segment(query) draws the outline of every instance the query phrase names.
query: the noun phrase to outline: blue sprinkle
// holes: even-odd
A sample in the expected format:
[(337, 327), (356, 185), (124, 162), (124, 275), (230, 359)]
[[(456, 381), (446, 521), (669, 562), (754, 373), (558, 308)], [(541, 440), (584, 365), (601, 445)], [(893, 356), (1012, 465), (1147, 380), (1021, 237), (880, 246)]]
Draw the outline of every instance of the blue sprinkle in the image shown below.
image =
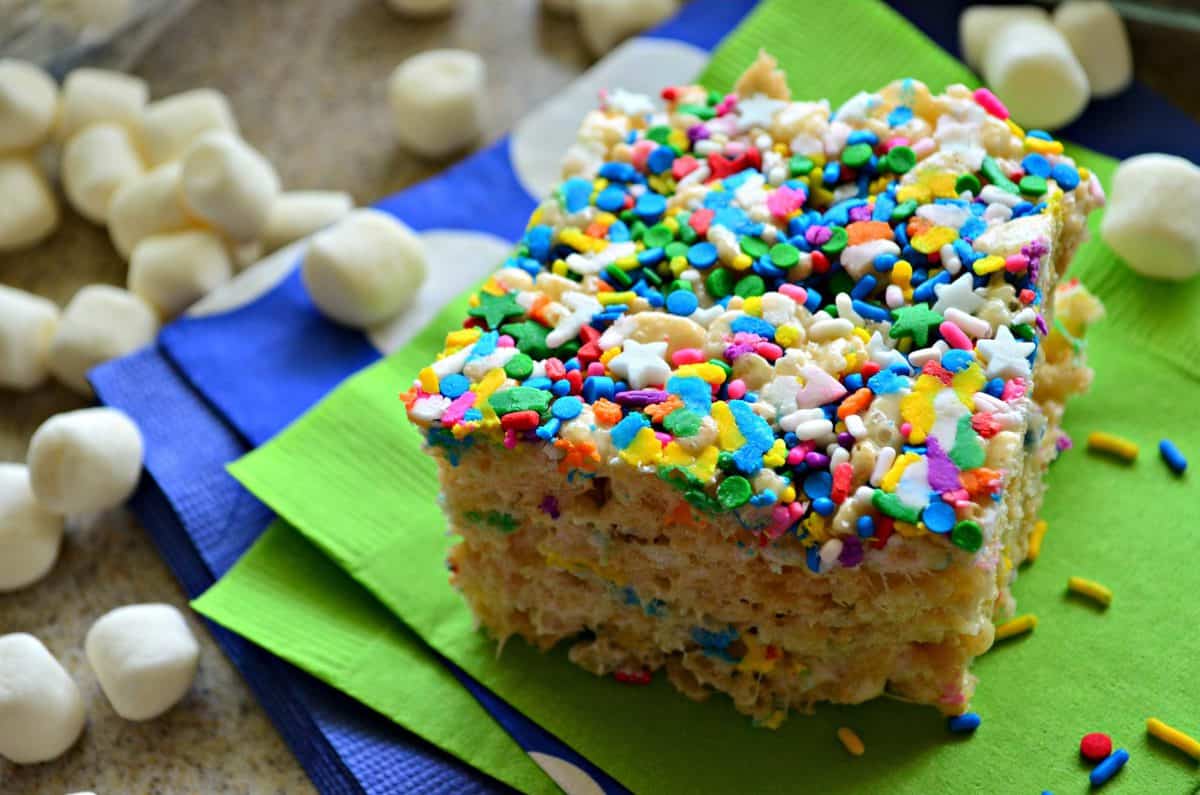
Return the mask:
[(1070, 191), (1075, 189), (1080, 184), (1080, 178), (1077, 169), (1065, 163), (1058, 163), (1051, 170), (1050, 177), (1055, 180), (1063, 191)]
[(702, 379), (697, 376), (671, 376), (666, 385), (666, 390), (671, 394), (678, 396), (689, 410), (702, 415), (708, 415), (711, 409), (711, 387)]
[(670, 169), (677, 156), (673, 149), (667, 146), (660, 146), (651, 152), (647, 159), (647, 166), (652, 173), (659, 174)]
[(676, 315), (685, 316), (691, 315), (698, 307), (699, 302), (694, 293), (688, 290), (679, 289), (672, 292), (666, 297), (666, 307), (669, 312)]
[(1038, 153), (1034, 152), (1025, 156), (1021, 163), (1022, 168), (1025, 172), (1039, 177), (1046, 178), (1051, 175), (1051, 165), (1047, 158)]
[(806, 555), (806, 562), (811, 571), (818, 573), (820, 572), (820, 561), (819, 550), (817, 546), (811, 546), (807, 548)]
[(579, 177), (573, 177), (568, 179), (562, 184), (561, 191), (565, 209), (570, 213), (578, 212), (589, 205), (593, 187), (591, 180)]
[(941, 361), (942, 366), (947, 370), (953, 373), (956, 373), (966, 369), (974, 360), (973, 352), (957, 349), (952, 349), (943, 354)]
[(754, 262), (752, 266), (752, 271), (766, 279), (780, 280), (786, 275), (786, 271), (772, 264), (768, 255), (764, 255)]
[(694, 627), (691, 632), (692, 639), (701, 646), (707, 649), (725, 650), (739, 635), (738, 631), (732, 627), (718, 631), (712, 631), (699, 627)]
[(886, 370), (882, 370), (868, 380), (868, 387), (877, 395), (896, 393), (908, 386), (908, 380), (905, 376), (899, 375), (890, 369)]
[(869, 130), (855, 130), (849, 134), (847, 141), (847, 145), (852, 145), (860, 143), (866, 143), (872, 146), (876, 145), (879, 139), (877, 135)]
[(903, 125), (910, 121), (914, 115), (912, 109), (906, 106), (898, 106), (888, 115), (887, 122), (890, 127), (898, 127)]
[(1026, 131), (1026, 136), (1048, 141), (1053, 141), (1052, 136), (1046, 131), (1038, 129)]
[(1094, 767), (1089, 776), (1090, 783), (1094, 788), (1103, 785), (1116, 775), (1129, 760), (1129, 752), (1124, 749), (1118, 749)]
[(823, 181), (826, 186), (833, 186), (839, 181), (841, 171), (839, 162), (831, 162), (826, 164), (823, 170)]
[(545, 441), (549, 441), (557, 435), (561, 427), (561, 421), (557, 419), (552, 418), (544, 424), (538, 427), (535, 432), (537, 437)]
[(828, 471), (820, 470), (807, 475), (804, 481), (802, 487), (806, 495), (811, 499), (829, 498), (832, 488), (832, 476)]
[(851, 303), (854, 311), (867, 320), (879, 322), (884, 322), (890, 320), (891, 316), (888, 310), (876, 305), (859, 300), (853, 300)]
[(859, 517), (856, 523), (856, 530), (859, 537), (864, 538), (868, 538), (874, 536), (875, 526), (873, 518), (869, 515), (864, 515)]
[(548, 259), (552, 245), (553, 231), (551, 227), (546, 225), (539, 225), (531, 228), (525, 233), (524, 241), (529, 250), (530, 254), (534, 259), (544, 262)]
[(821, 307), (823, 296), (816, 290), (810, 287), (811, 288), (807, 288), (807, 296), (804, 305), (809, 312), (815, 312)]
[(470, 388), (470, 380), (465, 376), (459, 373), (455, 373), (446, 376), (440, 380), (440, 391), (446, 397), (454, 399), (465, 393)]
[(998, 398), (1003, 394), (1004, 384), (1003, 379), (996, 378), (987, 382), (984, 388), (984, 391), (991, 396)]
[(891, 271), (899, 258), (891, 254), (879, 254), (873, 261), (875, 268), (881, 272), (887, 272)]
[(499, 338), (499, 331), (492, 330), (482, 334), (473, 347), (468, 359), (473, 360), (487, 356), (494, 352), (497, 346)]
[(470, 408), (464, 414), (463, 419), (467, 422), (478, 421), (482, 420), (482, 412), (476, 408)]
[(892, 213), (896, 206), (894, 198), (888, 194), (878, 194), (872, 215), (872, 220), (876, 221), (889, 222)]
[(637, 170), (631, 164), (627, 163), (613, 161), (602, 164), (598, 172), (598, 176), (612, 182), (620, 182), (624, 183), (637, 182), (641, 182), (641, 177)]
[(732, 321), (730, 328), (735, 333), (746, 333), (755, 334), (769, 340), (773, 339), (775, 334), (775, 328), (769, 322), (753, 316), (747, 315), (742, 315)]
[(577, 396), (564, 396), (555, 401), (552, 405), (551, 410), (552, 415), (561, 420), (569, 420), (574, 418), (580, 414), (582, 410), (582, 401)]
[(975, 731), (981, 724), (981, 717), (976, 713), (972, 712), (968, 712), (963, 714), (949, 717), (947, 721), (947, 726), (950, 731), (956, 733), (970, 733)]
[(615, 393), (615, 386), (612, 378), (605, 376), (589, 376), (584, 381), (581, 390), (583, 398), (589, 403), (595, 403), (599, 398), (611, 399)]
[(767, 452), (774, 444), (775, 436), (768, 422), (752, 410), (749, 404), (742, 400), (729, 400), (728, 406), (735, 420), (738, 429), (746, 440), (746, 444), (742, 449), (751, 448), (761, 453)]
[(651, 266), (657, 264), (665, 259), (665, 249), (661, 247), (652, 247), (643, 250), (636, 255), (639, 266)]
[(750, 504), (756, 507), (765, 507), (776, 503), (776, 495), (769, 489), (753, 495), (749, 500)]
[(813, 499), (812, 506), (813, 510), (818, 514), (822, 516), (830, 516), (835, 511), (836, 507), (835, 503), (830, 499), (826, 497)]
[[(1164, 439), (1160, 441), (1159, 448), (1161, 456), (1172, 471), (1178, 475), (1182, 475), (1186, 469), (1188, 464), (1187, 459), (1178, 448), (1170, 440)], [(446, 391), (443, 386), (443, 393)]]
[(951, 275), (948, 271), (942, 270), (937, 275), (922, 282), (919, 287), (915, 288), (913, 294), (913, 301), (918, 303), (925, 302), (932, 302), (936, 297), (935, 286), (939, 284), (948, 284), (951, 280)]
[(725, 191), (710, 191), (705, 196), (703, 201), (704, 207), (715, 210), (729, 206), (733, 199), (733, 195)]
[(657, 193), (647, 192), (638, 198), (635, 207), (635, 212), (642, 221), (648, 224), (656, 222), (665, 212), (667, 208), (666, 198)]
[(645, 415), (640, 412), (630, 413), (611, 429), (610, 434), (611, 441), (616, 448), (622, 450), (628, 447), (641, 429), (650, 426), (650, 422)]
[(618, 220), (608, 227), (608, 233), (609, 241), (614, 243), (619, 242), (629, 242), (631, 239), (631, 234), (626, 224), (622, 220)]
[(712, 243), (706, 242), (701, 242), (693, 245), (688, 249), (687, 256), (688, 262), (694, 267), (701, 270), (709, 268), (717, 261), (718, 255), (717, 249)]
[[(654, 308), (659, 308), (663, 307), (665, 301), (662, 293), (657, 290), (651, 289), (646, 289), (642, 297)], [(638, 282), (639, 286), (644, 282)]]
[(540, 376), (536, 377), (532, 377), (523, 382), (523, 386), (529, 387), (534, 389), (549, 390), (552, 385), (552, 381), (547, 377)]
[(943, 534), (950, 532), (953, 528), (956, 521), (956, 516), (954, 508), (939, 499), (931, 502), (922, 513), (922, 519), (929, 530), (934, 533)]
[(852, 392), (862, 388), (864, 384), (862, 373), (853, 373), (844, 377), (843, 383), (847, 390)]
[(859, 299), (866, 299), (877, 285), (877, 280), (873, 274), (866, 274), (857, 282), (851, 291), (852, 298)]
[(562, 397), (568, 395), (571, 389), (571, 383), (565, 379), (560, 379), (553, 382), (550, 391), (557, 397)]
[(621, 188), (615, 185), (610, 185), (600, 192), (596, 200), (596, 206), (600, 209), (611, 213), (615, 213), (619, 211), (624, 207), (625, 197), (625, 191)]
[(750, 445), (746, 445), (733, 452), (732, 456), (735, 467), (742, 474), (752, 476), (758, 473), (763, 467), (763, 458), (761, 452)]

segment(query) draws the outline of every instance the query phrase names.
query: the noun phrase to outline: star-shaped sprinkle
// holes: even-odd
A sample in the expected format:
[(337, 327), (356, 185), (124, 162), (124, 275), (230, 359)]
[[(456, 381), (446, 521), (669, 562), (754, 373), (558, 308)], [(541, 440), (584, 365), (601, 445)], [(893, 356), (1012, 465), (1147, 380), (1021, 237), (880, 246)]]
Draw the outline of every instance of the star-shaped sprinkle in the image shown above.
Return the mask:
[(972, 315), (985, 301), (974, 292), (974, 279), (970, 273), (964, 273), (949, 284), (940, 284), (933, 286), (937, 298), (932, 310), (944, 314), (947, 308), (955, 308)]
[(653, 102), (647, 95), (628, 91), (618, 87), (607, 95), (606, 101), (609, 108), (629, 116), (640, 116), (649, 114), (654, 112), (655, 107)]
[(1000, 326), (994, 339), (979, 340), (977, 348), (982, 357), (987, 359), (986, 374), (988, 378), (1004, 378), (1029, 377), (1031, 370), (1027, 357), (1035, 350), (1035, 343), (1016, 340), (1008, 326)]
[(886, 369), (894, 364), (906, 365), (907, 361), (904, 354), (889, 345), (879, 331), (873, 332), (867, 345), (867, 351), (868, 359)]
[(545, 342), (552, 347), (559, 347), (577, 335), (584, 325), (588, 324), (593, 315), (603, 312), (603, 306), (593, 296), (576, 291), (572, 291), (565, 294), (560, 301), (573, 311), (560, 318), (553, 331), (548, 334)]
[(928, 343), (930, 330), (937, 327), (944, 319), (942, 315), (930, 309), (928, 303), (920, 303), (909, 306), (893, 310), (894, 322), (889, 333), (892, 338), (911, 337), (918, 346), (925, 347)]
[(805, 382), (796, 393), (796, 404), (800, 409), (816, 408), (836, 400), (846, 394), (847, 390), (838, 380), (816, 365), (809, 364), (801, 368), (800, 375)]
[(631, 339), (624, 341), (623, 351), (609, 362), (609, 369), (628, 382), (633, 389), (640, 389), (653, 385), (661, 385), (671, 376), (671, 368), (665, 359), (668, 346), (668, 342), (639, 343)]
[(496, 295), (486, 292), (479, 292), (479, 305), (468, 310), (470, 316), (482, 318), (489, 329), (495, 329), (508, 318), (524, 315), (525, 309), (515, 300), (516, 292), (511, 292), (500, 295)]
[(756, 127), (764, 129), (769, 128), (775, 114), (788, 104), (782, 101), (773, 99), (762, 94), (756, 94), (750, 98), (739, 100), (737, 105), (738, 127), (739, 131), (745, 131)]
[(550, 350), (547, 345), (548, 329), (535, 321), (526, 320), (521, 322), (504, 324), (500, 330), (505, 334), (512, 336), (518, 349), (536, 360), (548, 358), (550, 354)]

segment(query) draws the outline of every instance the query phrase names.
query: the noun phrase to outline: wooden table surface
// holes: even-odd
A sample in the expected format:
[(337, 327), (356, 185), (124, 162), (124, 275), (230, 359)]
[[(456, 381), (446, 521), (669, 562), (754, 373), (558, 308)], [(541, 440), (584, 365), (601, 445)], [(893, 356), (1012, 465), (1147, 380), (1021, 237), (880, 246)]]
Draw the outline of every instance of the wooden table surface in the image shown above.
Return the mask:
[[(394, 145), (384, 88), (391, 69), (406, 56), (431, 47), (460, 47), (480, 52), (488, 63), (490, 98), (487, 139), (494, 139), (537, 103), (555, 93), (589, 64), (573, 22), (540, 12), (535, 0), (464, 0), (451, 18), (419, 22), (398, 19), (378, 0), (202, 0), (148, 51), (134, 71), (148, 81), (153, 99), (203, 85), (228, 93), (245, 137), (273, 161), (286, 188), (341, 188), (363, 204), (438, 172), (448, 163), (419, 161)], [(89, 715), (86, 734), (61, 760), (20, 768), (0, 759), (0, 793), (63, 793), (94, 789), (99, 795), (188, 792), (225, 793), (313, 792), (311, 784), (237, 674), (197, 620), (192, 622), (203, 647), (198, 681), (184, 702), (160, 719), (142, 724), (122, 721), (106, 702), (81, 652), (84, 637), (94, 618), (121, 604), (156, 601), (185, 606), (185, 597), (142, 529), (123, 510), (70, 525), (59, 563), (49, 576), (29, 590), (0, 596), (0, 632), (27, 631), (39, 636), (79, 682)], [(83, 285), (99, 282), (124, 285), (126, 266), (111, 247), (106, 232), (64, 207), (63, 225), (50, 240), (32, 251), (0, 256), (0, 283), (39, 293), (63, 305)], [(1139, 76), (1200, 119), (1200, 86), (1194, 60), (1200, 36), (1138, 24), (1130, 26)], [(33, 430), (50, 415), (86, 405), (84, 400), (51, 383), (28, 394), (0, 390), (0, 460), (21, 461)]]

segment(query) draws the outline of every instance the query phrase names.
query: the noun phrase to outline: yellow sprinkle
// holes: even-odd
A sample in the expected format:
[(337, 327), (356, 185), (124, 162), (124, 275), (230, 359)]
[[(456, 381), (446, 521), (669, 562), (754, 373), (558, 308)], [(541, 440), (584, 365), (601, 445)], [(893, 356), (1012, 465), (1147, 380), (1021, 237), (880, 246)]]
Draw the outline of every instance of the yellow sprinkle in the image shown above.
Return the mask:
[(726, 378), (726, 374), (725, 370), (718, 366), (709, 362), (683, 365), (676, 370), (675, 374), (679, 376), (697, 376), (710, 384), (723, 384)]
[(748, 269), (752, 266), (753, 262), (752, 258), (743, 253), (740, 253), (735, 256), (730, 264), (733, 269), (741, 271)]
[(682, 256), (672, 257), (669, 263), (669, 267), (674, 276), (677, 277), (681, 275), (689, 266), (686, 257)]
[(428, 393), (435, 394), (439, 392), (439, 380), (436, 374), (431, 367), (425, 367), (418, 373), (418, 379), (422, 390)]
[(776, 328), (775, 340), (777, 344), (784, 348), (790, 348), (799, 340), (799, 331), (797, 327), (790, 325), (784, 325)]
[(1004, 269), (1005, 265), (1005, 259), (997, 255), (989, 255), (978, 260), (971, 266), (977, 275), (987, 275)]
[(742, 306), (742, 311), (749, 315), (757, 317), (761, 317), (762, 313), (762, 300), (761, 296), (751, 296), (744, 299)]
[(1037, 626), (1037, 617), (1032, 614), (1027, 614), (1012, 619), (995, 627), (995, 640), (1000, 641), (1014, 636), (1032, 631)]
[(783, 465), (786, 461), (788, 450), (783, 439), (776, 438), (772, 447), (763, 457), (763, 462), (766, 467), (775, 468)]
[(796, 492), (794, 486), (787, 486), (783, 491), (780, 497), (780, 501), (783, 503), (790, 503), (795, 501), (796, 497)]
[(786, 713), (782, 710), (776, 710), (769, 716), (760, 723), (761, 726), (769, 729), (778, 729), (786, 716)]
[(896, 201), (903, 202), (910, 199), (915, 200), (919, 203), (927, 203), (931, 201), (932, 197), (932, 191), (928, 186), (919, 184), (902, 185), (896, 192)]
[(662, 455), (662, 444), (650, 427), (643, 427), (638, 431), (630, 445), (620, 452), (620, 457), (628, 463), (635, 466), (640, 465), (649, 465), (654, 464), (660, 460)]
[(623, 270), (633, 270), (641, 267), (635, 255), (617, 259), (614, 263), (617, 267)]
[(1045, 141), (1047, 140), (1031, 137), (1026, 137), (1024, 141), (1025, 150), (1036, 152), (1044, 155), (1053, 154), (1062, 154), (1064, 147), (1060, 141)]
[(1112, 590), (1095, 581), (1072, 575), (1068, 580), (1068, 589), (1072, 592), (1092, 599), (1105, 607), (1111, 604), (1112, 598)]
[(957, 198), (957, 193), (955, 189), (957, 175), (952, 173), (934, 174), (926, 179), (928, 183), (932, 193), (935, 198)]
[(1127, 461), (1132, 461), (1136, 459), (1139, 448), (1137, 444), (1125, 438), (1105, 432), (1096, 431), (1089, 434), (1087, 441), (1089, 450), (1108, 453)]
[(459, 329), (448, 333), (445, 340), (446, 350), (447, 354), (456, 352), (464, 347), (477, 341), (482, 334), (482, 330), (478, 327), (469, 327), (471, 328)]
[(955, 241), (958, 237), (957, 230), (949, 227), (934, 227), (924, 233), (916, 235), (911, 242), (913, 248), (923, 254), (929, 254), (936, 251), (940, 251), (942, 247)]
[(1036, 560), (1040, 554), (1042, 543), (1048, 527), (1047, 523), (1043, 520), (1038, 520), (1035, 524), (1030, 536), (1028, 550), (1026, 558), (1027, 562), (1032, 562)]
[(847, 727), (842, 727), (837, 730), (838, 738), (849, 753), (855, 756), (862, 756), (865, 751), (865, 745), (855, 731)]
[(606, 365), (614, 358), (621, 353), (621, 346), (615, 346), (601, 353), (600, 362)]
[(1168, 725), (1156, 718), (1148, 718), (1146, 724), (1148, 734), (1164, 742), (1177, 748), (1200, 762), (1200, 741)]
[(910, 284), (913, 271), (912, 264), (905, 260), (899, 260), (894, 265), (890, 277), (890, 281), (903, 289), (908, 288)]
[(740, 449), (745, 443), (745, 439), (737, 426), (733, 415), (727, 403), (719, 401), (712, 405), (711, 414), (717, 424), (718, 432), (718, 441), (721, 449), (728, 451)]
[(1006, 120), (1007, 125), (1010, 131), (1016, 136), (1023, 139), (1026, 135), (1025, 131), (1010, 118)]
[(621, 292), (601, 292), (596, 294), (597, 301), (602, 305), (606, 306), (614, 304), (627, 304), (633, 301), (637, 296), (633, 291), (623, 291)]
[(557, 276), (566, 277), (568, 272), (568, 267), (565, 261), (561, 259), (557, 259), (552, 265), (552, 273)]

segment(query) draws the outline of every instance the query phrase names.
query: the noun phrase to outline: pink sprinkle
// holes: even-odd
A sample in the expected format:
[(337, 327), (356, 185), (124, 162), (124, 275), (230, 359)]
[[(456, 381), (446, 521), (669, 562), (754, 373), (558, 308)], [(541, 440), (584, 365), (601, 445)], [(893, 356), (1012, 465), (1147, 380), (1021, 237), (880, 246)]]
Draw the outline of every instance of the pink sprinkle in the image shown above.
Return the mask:
[(808, 508), (809, 504), (807, 501), (796, 501), (791, 503), (787, 506), (791, 520), (794, 521), (798, 520), (803, 517)]
[(727, 391), (729, 397), (736, 400), (744, 397), (747, 391), (747, 387), (745, 383), (742, 379), (735, 379), (728, 384)]
[(672, 362), (677, 366), (681, 366), (687, 364), (697, 364), (706, 361), (705, 355), (701, 349), (695, 348), (684, 348), (676, 351), (672, 356)]
[(936, 141), (931, 137), (925, 137), (915, 142), (911, 147), (919, 159), (926, 157), (934, 152), (937, 147)]
[(597, 361), (589, 363), (587, 371), (588, 376), (604, 376), (606, 371), (605, 365), (600, 362)]
[(956, 506), (961, 503), (970, 501), (970, 493), (965, 489), (962, 488), (942, 493), (941, 497), (943, 501)]
[(632, 165), (639, 171), (645, 171), (648, 157), (651, 152), (659, 145), (650, 139), (641, 139), (634, 144), (632, 148), (631, 159)]
[(790, 283), (784, 283), (777, 288), (779, 293), (783, 294), (797, 302), (803, 304), (807, 299), (807, 291), (804, 287)]
[(716, 115), (723, 115), (731, 111), (736, 105), (738, 98), (736, 94), (728, 94), (718, 103), (714, 110), (715, 110)]
[(898, 146), (909, 146), (910, 142), (908, 138), (901, 136), (896, 136), (887, 140), (883, 145), (883, 149), (885, 153)]
[(511, 449), (515, 448), (517, 441), (516, 432), (512, 429), (505, 431), (503, 443), (506, 449)]
[(767, 206), (771, 213), (778, 218), (785, 218), (802, 206), (807, 197), (803, 191), (790, 188), (786, 185), (782, 185), (767, 196)]
[(911, 435), (912, 429), (911, 423), (907, 422), (903, 422), (900, 427), (900, 431), (902, 435), (907, 438)]
[(982, 107), (990, 114), (1003, 121), (1008, 119), (1010, 115), (1008, 110), (998, 97), (988, 89), (981, 87), (975, 91), (973, 95), (977, 103)]
[(949, 321), (944, 321), (939, 325), (939, 330), (942, 336), (952, 347), (963, 350), (972, 350), (973, 348), (971, 341), (967, 335), (956, 325)]
[(682, 179), (699, 167), (699, 162), (693, 156), (688, 155), (675, 159), (672, 165), (672, 175), (677, 181)]
[(467, 391), (452, 401), (443, 414), (440, 422), (445, 426), (450, 426), (459, 423), (462, 419), (465, 412), (475, 404), (477, 392)]
[(776, 505), (771, 512), (771, 520), (773, 524), (785, 526), (790, 523), (790, 513), (787, 507), (782, 505)]
[(654, 433), (656, 437), (664, 446), (670, 443), (674, 438), (671, 434), (664, 432), (659, 431)]
[(783, 355), (783, 351), (781, 347), (773, 343), (763, 342), (755, 346), (755, 352), (767, 360), (773, 362), (778, 359)]
[(805, 239), (811, 245), (822, 245), (829, 241), (832, 236), (832, 232), (827, 226), (821, 225), (812, 225), (805, 232)]
[(805, 454), (804, 449), (798, 446), (790, 449), (788, 452), (786, 460), (787, 465), (794, 467), (800, 464), (804, 460)]
[(1029, 259), (1024, 255), (1019, 253), (1010, 255), (1005, 259), (1005, 269), (1011, 273), (1023, 273), (1028, 269), (1029, 263)]
[(747, 149), (747, 145), (745, 143), (738, 141), (729, 141), (724, 148), (724, 154), (732, 158), (736, 158), (745, 153)]
[(497, 341), (497, 347), (505, 348), (514, 347), (516, 342), (512, 336), (505, 334), (499, 337)]
[(1009, 402), (1013, 400), (1018, 399), (1026, 394), (1027, 388), (1024, 379), (1020, 378), (1014, 378), (1006, 382), (1001, 396), (1004, 401)]

